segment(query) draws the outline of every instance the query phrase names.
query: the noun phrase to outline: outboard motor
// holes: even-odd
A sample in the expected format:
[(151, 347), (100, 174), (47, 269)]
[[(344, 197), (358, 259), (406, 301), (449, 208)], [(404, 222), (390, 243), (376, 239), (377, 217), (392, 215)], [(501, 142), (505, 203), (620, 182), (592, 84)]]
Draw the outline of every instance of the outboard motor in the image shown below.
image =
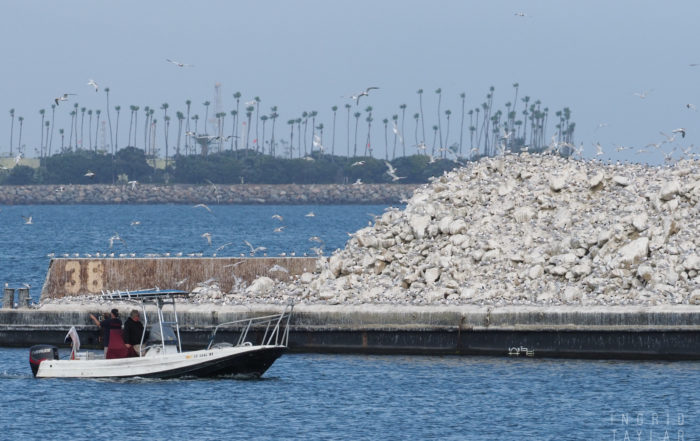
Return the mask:
[(58, 347), (51, 345), (37, 345), (30, 347), (30, 351), (29, 362), (34, 376), (36, 376), (40, 363), (44, 360), (58, 360), (59, 356)]

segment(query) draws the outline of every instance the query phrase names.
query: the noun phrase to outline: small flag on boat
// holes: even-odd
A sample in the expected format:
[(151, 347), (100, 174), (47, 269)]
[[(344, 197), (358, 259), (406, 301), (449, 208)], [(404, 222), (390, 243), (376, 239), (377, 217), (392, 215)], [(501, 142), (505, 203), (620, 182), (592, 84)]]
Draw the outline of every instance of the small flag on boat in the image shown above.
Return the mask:
[(64, 342), (67, 342), (70, 338), (72, 344), (71, 359), (75, 359), (75, 357), (79, 350), (80, 346), (80, 342), (78, 334), (76, 328), (72, 326), (65, 337)]

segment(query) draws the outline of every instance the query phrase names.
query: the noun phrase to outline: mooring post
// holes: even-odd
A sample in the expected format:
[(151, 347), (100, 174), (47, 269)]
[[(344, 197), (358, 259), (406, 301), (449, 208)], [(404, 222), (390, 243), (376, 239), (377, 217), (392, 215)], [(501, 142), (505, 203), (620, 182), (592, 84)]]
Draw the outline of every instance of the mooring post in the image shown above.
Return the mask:
[(4, 289), (3, 298), (2, 309), (6, 308), (10, 309), (14, 307), (14, 297), (15, 289), (11, 288), (6, 285)]
[(25, 287), (18, 289), (18, 308), (25, 308), (29, 307), (30, 301), (30, 295), (29, 288)]

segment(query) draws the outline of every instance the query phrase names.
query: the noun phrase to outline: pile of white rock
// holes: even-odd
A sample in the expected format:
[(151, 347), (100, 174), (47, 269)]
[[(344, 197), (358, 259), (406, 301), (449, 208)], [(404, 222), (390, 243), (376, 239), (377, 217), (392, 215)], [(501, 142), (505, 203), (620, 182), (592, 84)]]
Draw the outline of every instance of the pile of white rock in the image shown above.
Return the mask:
[(404, 210), (389, 209), (370, 227), (357, 231), (344, 248), (327, 259), (320, 259), (316, 273), (307, 273), (288, 284), (258, 279), (243, 293), (229, 293), (231, 301), (282, 301), (291, 295), (304, 302), (349, 303), (524, 305), (623, 305), (700, 304), (700, 169), (699, 161), (681, 161), (672, 166), (654, 167), (636, 164), (606, 164), (596, 161), (572, 160), (556, 156), (524, 154), (485, 159), (449, 173), (416, 190)]

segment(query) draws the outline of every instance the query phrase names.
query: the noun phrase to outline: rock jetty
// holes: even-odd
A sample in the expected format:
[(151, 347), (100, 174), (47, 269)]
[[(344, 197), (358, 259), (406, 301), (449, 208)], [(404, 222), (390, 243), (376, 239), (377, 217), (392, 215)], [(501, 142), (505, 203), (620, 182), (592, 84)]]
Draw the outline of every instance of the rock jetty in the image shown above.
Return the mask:
[(52, 185), (0, 186), (0, 205), (39, 204), (195, 204), (199, 203), (214, 204), (396, 204), (410, 196), (417, 185), (376, 184), (348, 185), (335, 184), (319, 185), (298, 185), (294, 184), (274, 185), (243, 184), (235, 185), (103, 185)]

